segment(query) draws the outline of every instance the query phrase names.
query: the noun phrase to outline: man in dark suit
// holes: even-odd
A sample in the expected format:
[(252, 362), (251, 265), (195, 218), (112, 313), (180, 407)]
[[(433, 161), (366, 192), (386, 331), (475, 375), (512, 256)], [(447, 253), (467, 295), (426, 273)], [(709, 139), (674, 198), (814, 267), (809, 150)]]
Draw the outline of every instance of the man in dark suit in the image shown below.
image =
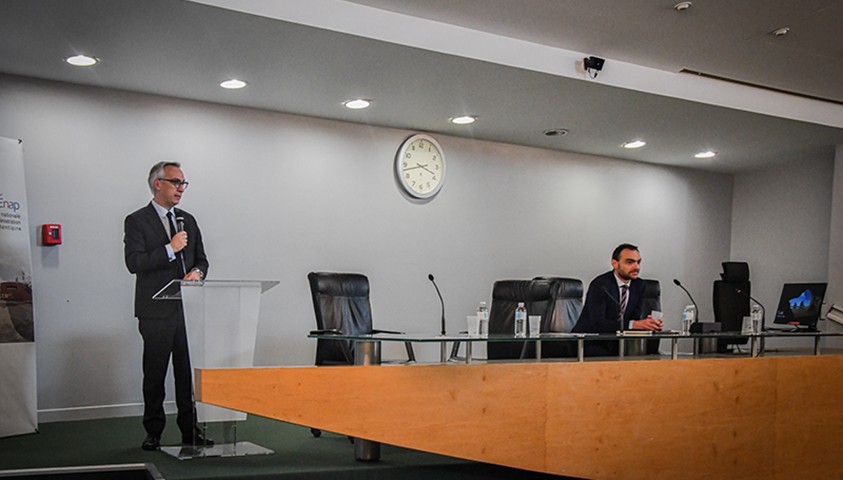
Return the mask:
[[(640, 270), (641, 258), (638, 248), (630, 244), (621, 244), (613, 251), (611, 263), (613, 270), (600, 275), (589, 284), (584, 307), (578, 320), (572, 331), (576, 333), (614, 333), (620, 330), (632, 329), (658, 331), (662, 329), (662, 321), (654, 319), (647, 312), (643, 312), (643, 295), (645, 286), (644, 281), (638, 278)], [(618, 341), (585, 341), (585, 354), (591, 356), (617, 355), (619, 350)]]
[(173, 279), (202, 280), (207, 273), (208, 265), (200, 231), (194, 217), (185, 211), (175, 208), (187, 187), (179, 162), (159, 162), (150, 169), (148, 184), (154, 198), (149, 204), (127, 216), (124, 223), (125, 262), (129, 271), (136, 275), (134, 313), (139, 322), (139, 330), (143, 340), (143, 386), (144, 408), (143, 424), (147, 435), (141, 447), (145, 450), (158, 450), (165, 423), (165, 413), (163, 409), (165, 380), (171, 356), (173, 365), (177, 410), (177, 423), (182, 435), (182, 443), (192, 445), (213, 445), (213, 442), (203, 437), (197, 426), (192, 390), (192, 376), (182, 302), (172, 300), (152, 300), (153, 295)]

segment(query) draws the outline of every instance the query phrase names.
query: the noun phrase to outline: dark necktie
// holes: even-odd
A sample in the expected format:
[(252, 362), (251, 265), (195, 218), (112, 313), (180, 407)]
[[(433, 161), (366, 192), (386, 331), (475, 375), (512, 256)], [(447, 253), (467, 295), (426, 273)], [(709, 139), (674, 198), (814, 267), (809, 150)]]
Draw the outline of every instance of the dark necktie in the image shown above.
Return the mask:
[[(167, 217), (169, 222), (170, 230), (170, 239), (178, 232), (174, 219), (173, 211), (167, 211)], [(177, 262), (182, 272), (182, 274), (186, 274), (185, 266), (183, 260), (183, 255), (179, 252), (175, 254)]]
[[(620, 309), (618, 319), (620, 321), (622, 321), (624, 316), (625, 310), (627, 306), (628, 300), (628, 285), (621, 285), (621, 290)], [(625, 330), (625, 326), (624, 327)]]

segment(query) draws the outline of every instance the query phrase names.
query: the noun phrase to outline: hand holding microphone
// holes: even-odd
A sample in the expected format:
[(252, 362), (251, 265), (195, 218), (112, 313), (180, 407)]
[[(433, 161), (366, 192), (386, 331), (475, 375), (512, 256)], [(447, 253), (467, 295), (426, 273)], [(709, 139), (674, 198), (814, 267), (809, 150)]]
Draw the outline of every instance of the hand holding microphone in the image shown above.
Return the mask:
[(185, 248), (188, 242), (187, 233), (184, 229), (184, 218), (180, 216), (175, 218), (176, 222), (177, 233), (173, 236), (171, 240), (170, 245), (174, 253), (178, 253)]

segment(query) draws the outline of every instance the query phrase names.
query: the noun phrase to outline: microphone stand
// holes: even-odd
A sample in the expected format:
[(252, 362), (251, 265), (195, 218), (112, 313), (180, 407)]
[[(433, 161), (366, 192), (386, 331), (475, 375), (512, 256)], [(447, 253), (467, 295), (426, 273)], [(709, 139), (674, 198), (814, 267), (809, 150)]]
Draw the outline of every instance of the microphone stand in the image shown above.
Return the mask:
[(760, 307), (762, 311), (761, 328), (762, 333), (766, 331), (765, 319), (766, 317), (766, 310), (764, 306), (756, 299), (749, 294), (738, 288), (735, 288), (735, 292), (743, 296), (756, 303)]
[[(761, 326), (761, 332), (759, 333), (764, 333), (766, 330), (766, 326), (765, 322), (766, 316), (766, 310), (764, 306), (757, 300), (749, 294), (738, 288), (735, 288), (735, 292), (743, 296), (756, 303), (760, 307), (762, 311)], [(760, 346), (758, 354), (760, 355), (764, 352), (765, 348), (765, 337), (762, 336), (760, 340)], [(750, 310), (750, 316), (751, 314), (751, 308)]]
[(606, 295), (614, 304), (618, 306), (619, 310), (618, 323), (619, 331), (618, 329), (619, 345), (619, 356), (622, 361), (625, 353), (625, 346), (624, 333), (626, 329), (624, 323), (623, 312), (620, 312), (620, 302), (615, 299), (605, 287), (601, 287), (603, 291)]
[[(615, 299), (605, 287), (601, 287), (603, 291), (610, 300), (620, 309), (620, 305), (619, 301), (615, 300)], [(619, 327), (619, 331), (622, 332), (626, 330), (624, 325), (623, 316), (619, 314), (618, 319)]]
[[(440, 336), (445, 337), (446, 335), (446, 325), (445, 316), (444, 301), (440, 291), (436, 283), (432, 274), (429, 274), (428, 277), (429, 281), (433, 284), (441, 303), (441, 331)], [(440, 360), (443, 364), (447, 361), (446, 356), (447, 345), (445, 341), (440, 342)]]
[(677, 286), (681, 288), (687, 295), (691, 301), (695, 308), (696, 312), (695, 324), (700, 322), (700, 310), (697, 304), (694, 299), (690, 293), (681, 283), (678, 279), (673, 279), (673, 283)]

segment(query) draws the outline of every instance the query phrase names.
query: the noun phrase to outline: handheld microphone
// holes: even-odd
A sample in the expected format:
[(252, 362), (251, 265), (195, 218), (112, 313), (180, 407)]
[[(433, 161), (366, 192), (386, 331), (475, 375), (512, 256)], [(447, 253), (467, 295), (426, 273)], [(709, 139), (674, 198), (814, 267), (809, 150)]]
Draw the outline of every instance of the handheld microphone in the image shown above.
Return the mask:
[(696, 316), (695, 323), (700, 322), (700, 310), (690, 292), (683, 286), (679, 280), (674, 278), (673, 281), (674, 284), (682, 289), (688, 296), (695, 308), (697, 313), (697, 318)]
[(445, 314), (444, 303), (443, 298), (439, 289), (436, 283), (432, 274), (428, 274), (428, 278), (431, 282), (435, 288), (440, 300), (442, 310), (441, 317), (441, 335), (444, 336), (446, 335), (445, 318)]
[[(177, 216), (175, 219), (177, 232), (181, 232), (184, 231), (184, 216)], [(183, 252), (179, 251), (176, 255), (179, 257), (183, 274), (185, 275), (187, 274), (186, 269), (186, 265), (185, 265)]]
[(761, 332), (765, 332), (765, 324), (766, 310), (764, 306), (756, 299), (746, 292), (745, 292), (739, 288), (735, 288), (735, 292), (749, 299), (754, 302), (760, 306), (762, 311), (761, 328)]

